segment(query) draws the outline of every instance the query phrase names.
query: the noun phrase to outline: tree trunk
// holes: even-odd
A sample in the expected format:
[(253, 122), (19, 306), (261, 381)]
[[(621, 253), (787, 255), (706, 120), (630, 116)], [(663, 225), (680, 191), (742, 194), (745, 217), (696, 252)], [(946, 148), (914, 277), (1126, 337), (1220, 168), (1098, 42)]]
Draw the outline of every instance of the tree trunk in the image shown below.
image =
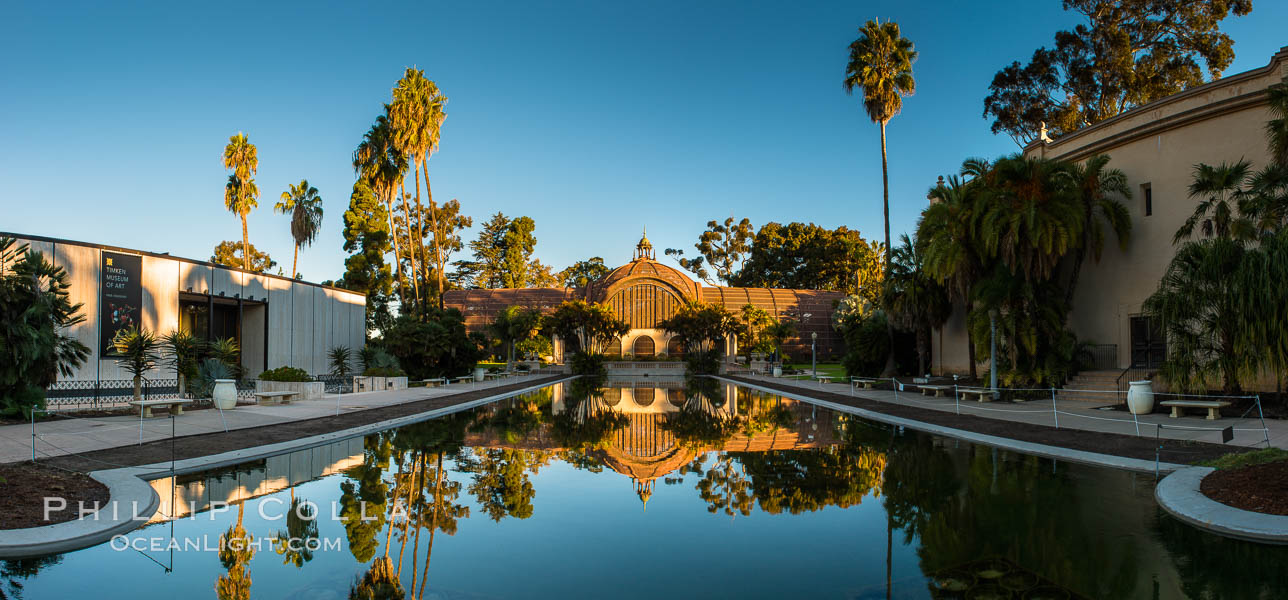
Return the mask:
[(420, 301), (415, 254), (415, 246), (417, 242), (413, 242), (412, 237), (411, 214), (407, 202), (405, 191), (405, 184), (399, 183), (399, 193), (400, 201), (406, 222), (408, 241), (407, 255), (409, 259), (409, 269), (411, 276), (411, 280), (413, 291), (413, 300), (415, 304), (419, 305)]
[(434, 240), (435, 263), (438, 295), (439, 308), (443, 309), (445, 305), (443, 295), (445, 290), (444, 279), (445, 258), (443, 254), (440, 236), (440, 227), (437, 221), (437, 212), (433, 199), (427, 169), (427, 160), (423, 166), (427, 197), (430, 207), (431, 224)]
[(247, 216), (246, 212), (241, 214), (243, 241), (243, 268), (247, 271), (251, 271), (251, 259), (248, 238)]
[(389, 227), (394, 253), (395, 263), (399, 293), (399, 299), (401, 303), (405, 303), (405, 295), (403, 292), (405, 288), (405, 282), (403, 276), (402, 266), (399, 251), (399, 247), (396, 223), (391, 193), (385, 193), (385, 199), (389, 223)]
[(918, 376), (926, 374), (925, 364), (926, 350), (925, 352), (926, 344), (925, 338), (927, 334), (924, 327), (918, 327), (918, 330), (916, 334), (916, 342), (918, 358)]
[[(136, 374), (133, 379), (133, 397), (135, 402), (141, 401), (142, 397), (141, 390), (141, 375)], [(140, 411), (144, 410), (140, 406)]]
[[(886, 139), (886, 121), (880, 122), (880, 133), (883, 183), (883, 204), (885, 251), (885, 263), (883, 277), (883, 285), (888, 284), (891, 270), (892, 259), (891, 254), (888, 173)], [(881, 377), (891, 377), (896, 373), (895, 354), (895, 334), (893, 321), (887, 310), (887, 332), (889, 340), (889, 349), (886, 362)]]
[(299, 246), (297, 243), (294, 247), (293, 259), (291, 275), (291, 279), (296, 279), (298, 275), (297, 265), (298, 259), (298, 252)]
[[(425, 250), (423, 224), (423, 211), (420, 193), (420, 171), (418, 168), (418, 164), (423, 162), (423, 158), (418, 157), (412, 167), (414, 172), (415, 194), (416, 220), (416, 243), (413, 247), (413, 251), (421, 255), (421, 270), (425, 269), (424, 250)], [(413, 273), (420, 273), (416, 269), (413, 262)], [(428, 300), (428, 289), (426, 298)], [(419, 294), (417, 298), (419, 304)]]

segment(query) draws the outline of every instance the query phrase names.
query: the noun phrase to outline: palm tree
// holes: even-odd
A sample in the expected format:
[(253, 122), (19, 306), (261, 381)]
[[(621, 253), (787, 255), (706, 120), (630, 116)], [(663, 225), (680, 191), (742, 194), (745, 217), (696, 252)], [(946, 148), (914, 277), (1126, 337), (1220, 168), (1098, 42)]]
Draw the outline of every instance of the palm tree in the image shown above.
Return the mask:
[(301, 246), (311, 245), (319, 233), (323, 215), (322, 200), (317, 189), (309, 185), (308, 180), (303, 180), (297, 185), (291, 184), (288, 190), (283, 192), (274, 208), (278, 214), (291, 214), (291, 232), (294, 242), (294, 254), (292, 266), (292, 277), (298, 277), (298, 252)]
[(352, 162), (356, 174), (367, 180), (376, 196), (385, 201), (394, 252), (400, 300), (405, 302), (406, 283), (404, 279), (398, 231), (396, 226), (393, 199), (398, 196), (399, 186), (408, 167), (408, 161), (406, 155), (398, 151), (394, 143), (394, 135), (389, 116), (390, 105), (385, 105), (385, 114), (379, 115), (354, 152)]
[(904, 233), (900, 238), (900, 245), (893, 250), (893, 264), (890, 277), (884, 289), (886, 296), (885, 303), (890, 309), (891, 317), (915, 333), (918, 358), (918, 375), (926, 373), (925, 357), (929, 342), (929, 330), (943, 325), (952, 311), (946, 290), (924, 270), (924, 257), (921, 246)]
[(1117, 195), (1130, 200), (1131, 194), (1125, 173), (1118, 169), (1106, 169), (1110, 159), (1107, 155), (1093, 155), (1082, 164), (1071, 166), (1067, 172), (1080, 193), (1083, 215), (1083, 238), (1077, 249), (1065, 300), (1066, 304), (1071, 305), (1083, 262), (1090, 248), (1094, 261), (1099, 262), (1103, 249), (1105, 233), (1102, 223), (1107, 223), (1117, 239), (1120, 249), (1125, 251), (1130, 237), (1131, 227), (1130, 215), (1125, 205), (1113, 197)]
[(1281, 84), (1270, 87), (1268, 91), (1269, 101), (1269, 108), (1274, 118), (1267, 122), (1265, 126), (1268, 139), (1272, 162), (1283, 168), (1288, 168), (1288, 76), (1286, 76)]
[(250, 211), (257, 207), (258, 189), (253, 179), (257, 171), (258, 164), (256, 147), (248, 141), (248, 136), (242, 132), (230, 137), (224, 150), (223, 161), (225, 168), (233, 170), (225, 189), (225, 204), (227, 209), (240, 217), (242, 223), (243, 243), (243, 269), (251, 270), (251, 256), (248, 236), (247, 217)]
[[(911, 41), (901, 36), (898, 24), (892, 21), (882, 24), (877, 20), (870, 20), (859, 29), (860, 37), (850, 45), (850, 57), (844, 82), (847, 93), (852, 93), (857, 88), (862, 90), (864, 107), (870, 119), (880, 126), (883, 186), (884, 237), (886, 252), (886, 278), (888, 278), (891, 264), (890, 251), (891, 245), (890, 230), (888, 168), (886, 142), (886, 124), (901, 111), (903, 96), (911, 95), (916, 89), (911, 67), (917, 56)], [(883, 373), (892, 373), (894, 369), (893, 343)], [(890, 333), (893, 340), (893, 325), (890, 324)]]
[[(957, 176), (950, 176), (946, 184), (938, 184), (929, 194), (931, 204), (924, 212), (918, 227), (918, 241), (925, 247), (921, 250), (924, 271), (945, 287), (953, 301), (962, 303), (969, 314), (972, 309), (972, 290), (983, 274), (984, 258), (974, 232), (977, 190), (982, 184), (979, 179), (989, 168), (988, 163), (980, 159), (970, 159), (963, 164), (962, 175), (973, 178), (964, 182)], [(974, 343), (967, 337), (970, 377), (975, 378), (977, 374)]]
[(1016, 275), (1030, 282), (1048, 280), (1062, 258), (1082, 242), (1084, 211), (1079, 208), (1079, 197), (1068, 178), (1061, 175), (1062, 164), (1053, 160), (1013, 155), (998, 160), (984, 179), (982, 206), (977, 215), (977, 239), (981, 240), (985, 256), (997, 258)]
[(1177, 231), (1173, 239), (1174, 245), (1192, 236), (1197, 226), (1205, 237), (1216, 237), (1222, 239), (1249, 240), (1255, 237), (1255, 227), (1247, 215), (1250, 210), (1250, 197), (1243, 189), (1250, 177), (1251, 165), (1246, 159), (1233, 163), (1223, 163), (1217, 167), (1201, 163), (1194, 167), (1193, 180), (1189, 187), (1189, 196), (1200, 200), (1193, 213)]
[[(424, 255), (423, 240), (424, 232), (421, 217), (423, 213), (420, 191), (420, 174), (424, 173), (426, 196), (430, 209), (431, 231), (437, 231), (437, 213), (432, 197), (427, 169), (428, 157), (437, 150), (440, 137), (441, 125), (446, 116), (444, 109), (447, 99), (439, 90), (435, 82), (425, 78), (423, 70), (408, 67), (393, 91), (394, 101), (390, 109), (395, 135), (395, 142), (399, 149), (412, 157), (415, 184), (416, 228), (417, 247), (422, 255), (421, 268), (428, 271), (428, 263)], [(441, 269), (437, 269), (437, 292), (441, 308), (445, 277)], [(436, 255), (441, 255), (439, 236), (435, 235), (434, 240)], [(416, 270), (413, 258), (413, 277)]]
[(126, 371), (133, 375), (133, 397), (136, 402), (141, 400), (141, 381), (143, 374), (154, 368), (161, 359), (160, 353), (163, 348), (163, 344), (152, 331), (133, 327), (119, 330), (112, 341), (112, 348), (116, 355), (116, 359)]

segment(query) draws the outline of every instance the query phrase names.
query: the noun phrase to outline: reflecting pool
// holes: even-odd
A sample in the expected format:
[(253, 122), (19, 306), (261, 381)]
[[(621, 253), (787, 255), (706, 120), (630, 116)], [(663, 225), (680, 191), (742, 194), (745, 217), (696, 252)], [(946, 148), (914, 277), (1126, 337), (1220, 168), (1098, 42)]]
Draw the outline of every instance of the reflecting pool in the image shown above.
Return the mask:
[(560, 384), (476, 409), (389, 431), (228, 468), (153, 481), (163, 507), (147, 526), (97, 547), (42, 559), (0, 562), (0, 598), (218, 598), (223, 599), (482, 598), (1288, 598), (1288, 551), (1209, 536), (1162, 515), (1152, 499), (1153, 477), (1064, 463), (892, 428), (733, 385), (654, 381)]

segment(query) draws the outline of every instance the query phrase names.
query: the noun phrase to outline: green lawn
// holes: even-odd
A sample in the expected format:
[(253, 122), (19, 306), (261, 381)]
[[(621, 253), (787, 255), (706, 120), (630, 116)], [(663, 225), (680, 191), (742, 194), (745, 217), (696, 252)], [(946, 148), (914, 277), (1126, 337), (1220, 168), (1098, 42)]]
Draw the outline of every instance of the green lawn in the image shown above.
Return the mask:
[(1284, 460), (1288, 460), (1288, 451), (1272, 447), (1250, 452), (1228, 454), (1215, 459), (1196, 463), (1201, 466), (1213, 467), (1217, 469), (1227, 469), (1273, 462)]
[[(819, 375), (829, 376), (835, 379), (845, 379), (845, 368), (839, 363), (818, 363), (817, 370)], [(793, 368), (805, 371), (809, 371), (811, 366), (810, 362), (794, 362), (789, 365)]]

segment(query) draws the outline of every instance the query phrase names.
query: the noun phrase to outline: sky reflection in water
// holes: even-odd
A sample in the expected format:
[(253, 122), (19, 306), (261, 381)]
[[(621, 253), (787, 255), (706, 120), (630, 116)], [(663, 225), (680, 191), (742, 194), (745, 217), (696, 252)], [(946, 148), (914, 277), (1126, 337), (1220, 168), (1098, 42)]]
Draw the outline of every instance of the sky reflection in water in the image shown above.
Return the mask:
[[(1003, 597), (1155, 598), (1288, 596), (1288, 551), (1214, 538), (1160, 515), (1152, 499), (1153, 477), (1062, 463), (890, 428), (735, 386), (656, 381), (596, 388), (566, 383), (474, 410), (386, 432), (226, 469), (153, 482), (164, 505), (153, 523), (127, 536), (142, 552), (108, 544), (46, 559), (4, 562), (0, 598), (453, 598), (698, 597), (779, 598), (902, 598), (961, 597), (937, 589), (958, 586)], [(273, 547), (268, 538), (317, 539), (318, 549)], [(206, 548), (151, 551), (172, 541)], [(226, 510), (209, 510), (221, 500), (233, 504)]]

